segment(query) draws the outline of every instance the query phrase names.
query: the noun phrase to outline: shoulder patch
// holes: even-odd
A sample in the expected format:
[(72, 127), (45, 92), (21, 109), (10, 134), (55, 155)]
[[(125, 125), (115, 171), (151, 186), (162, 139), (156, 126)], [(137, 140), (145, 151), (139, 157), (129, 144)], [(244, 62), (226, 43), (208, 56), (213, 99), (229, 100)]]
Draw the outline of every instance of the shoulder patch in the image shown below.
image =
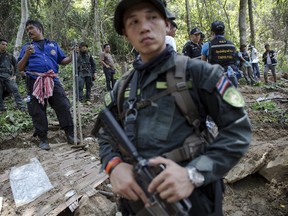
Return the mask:
[(245, 102), (241, 94), (231, 83), (226, 76), (222, 76), (218, 82), (217, 81), (216, 87), (219, 93), (222, 97), (224, 101), (225, 101), (232, 106), (237, 107), (243, 107), (245, 106)]
[(109, 92), (105, 94), (104, 99), (105, 106), (108, 107), (112, 102), (112, 100), (111, 93)]
[(243, 107), (245, 106), (245, 102), (244, 99), (241, 94), (235, 87), (231, 86), (227, 88), (223, 95), (223, 100), (234, 107)]

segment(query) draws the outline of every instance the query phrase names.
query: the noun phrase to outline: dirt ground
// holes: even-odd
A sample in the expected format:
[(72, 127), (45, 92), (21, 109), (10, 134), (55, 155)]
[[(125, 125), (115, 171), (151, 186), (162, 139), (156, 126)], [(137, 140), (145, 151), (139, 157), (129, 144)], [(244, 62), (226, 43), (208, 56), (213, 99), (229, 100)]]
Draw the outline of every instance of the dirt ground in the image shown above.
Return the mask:
[[(232, 184), (226, 184), (226, 189), (224, 201), (224, 205), (225, 215), (230, 216), (281, 216), (288, 215), (288, 177), (281, 182), (269, 182), (257, 173), (256, 173)], [(288, 120), (279, 118), (279, 120), (269, 122), (269, 118), (263, 118), (270, 115), (275, 116), (264, 109), (256, 111), (252, 109), (250, 105), (258, 99), (273, 96), (284, 98), (288, 96), (288, 81), (283, 80), (281, 86), (252, 86), (241, 85), (239, 89), (242, 93), (247, 103), (247, 111), (251, 119), (254, 134), (252, 145), (261, 145), (261, 143), (268, 142), (275, 146), (275, 154), (279, 153), (284, 147), (288, 147)], [(0, 144), (0, 156), (1, 160), (0, 167), (0, 175), (9, 170), (14, 166), (18, 166), (28, 163), (31, 158), (37, 157), (40, 162), (52, 157), (56, 152), (59, 153), (66, 151), (71, 147), (67, 144), (65, 144), (64, 133), (57, 128), (53, 126), (49, 132), (49, 143), (55, 143), (49, 151), (40, 150), (37, 146), (38, 140), (32, 137), (33, 131), (23, 134), (19, 134), (13, 138), (9, 138)], [(0, 215), (17, 215), (14, 203), (4, 203), (2, 211)], [(287, 115), (288, 105), (287, 101), (274, 100), (282, 111)], [(84, 126), (84, 138), (89, 136), (94, 122), (92, 121)], [(94, 103), (92, 100), (92, 104), (83, 104), (82, 112), (91, 112)], [(95, 154), (97, 159), (98, 146), (96, 144), (89, 145), (88, 150)], [(60, 149), (58, 143), (64, 143)]]

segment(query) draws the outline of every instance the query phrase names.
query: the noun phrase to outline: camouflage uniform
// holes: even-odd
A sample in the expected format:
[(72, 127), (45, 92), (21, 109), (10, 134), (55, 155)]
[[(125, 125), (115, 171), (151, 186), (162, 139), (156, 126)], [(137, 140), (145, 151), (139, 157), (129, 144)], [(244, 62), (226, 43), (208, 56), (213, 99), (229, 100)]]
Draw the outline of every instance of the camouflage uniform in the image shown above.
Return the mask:
[(18, 90), (18, 87), (16, 81), (11, 79), (16, 73), (16, 59), (10, 54), (6, 52), (2, 53), (0, 53), (0, 110), (4, 110), (4, 102), (3, 100), (4, 96), (4, 92), (7, 91), (11, 92), (15, 98), (16, 106), (18, 109), (25, 110), (25, 106), (23, 102), (22, 98)]
[(79, 91), (79, 99), (81, 100), (83, 99), (83, 95), (84, 83), (86, 86), (86, 99), (89, 100), (90, 100), (91, 94), (91, 89), (93, 85), (92, 79), (93, 79), (96, 68), (95, 61), (94, 61), (92, 56), (88, 53), (80, 53), (78, 56), (77, 60), (79, 77), (79, 87), (78, 85)]

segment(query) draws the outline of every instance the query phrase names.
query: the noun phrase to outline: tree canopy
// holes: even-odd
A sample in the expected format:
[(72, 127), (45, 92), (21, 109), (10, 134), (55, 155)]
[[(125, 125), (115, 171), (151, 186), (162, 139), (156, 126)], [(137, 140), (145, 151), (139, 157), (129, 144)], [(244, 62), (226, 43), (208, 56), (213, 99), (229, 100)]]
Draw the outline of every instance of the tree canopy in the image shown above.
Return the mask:
[[(209, 1), (205, 0), (166, 0), (168, 7), (177, 17), (176, 21), (178, 26), (178, 30), (176, 34), (176, 41), (179, 52), (188, 39), (189, 28), (199, 27), (206, 36), (206, 41), (211, 37), (210, 26), (214, 20), (222, 20), (226, 26), (226, 36), (231, 40), (239, 47), (241, 34), (241, 44), (243, 41), (247, 44), (253, 43), (260, 52), (264, 51), (264, 43), (270, 43), (272, 48), (276, 50), (279, 56), (283, 59), (282, 63), (287, 65), (288, 43), (287, 39), (288, 31), (288, 0), (280, 0), (276, 1), (270, 0), (213, 0)], [(127, 60), (132, 49), (123, 37), (117, 35), (113, 27), (113, 16), (116, 5), (119, 1), (111, 0), (25, 0), (28, 1), (29, 19), (35, 19), (39, 20), (44, 24), (45, 32), (45, 36), (58, 42), (67, 51), (73, 39), (87, 42), (91, 51), (96, 57), (101, 50), (101, 45), (108, 42), (111, 46), (114, 53), (118, 60)], [(1, 24), (0, 37), (4, 37), (10, 41), (9, 49), (13, 49), (21, 19), (21, 1), (17, 0), (12, 0), (8, 1), (0, 1), (0, 14)], [(252, 8), (244, 16), (241, 10), (241, 4), (246, 6), (244, 10), (248, 10), (247, 1)], [(27, 35), (24, 32), (23, 39), (23, 44), (28, 41)], [(245, 24), (245, 30), (241, 24), (241, 19)], [(253, 19), (249, 18), (251, 13), (253, 14)]]

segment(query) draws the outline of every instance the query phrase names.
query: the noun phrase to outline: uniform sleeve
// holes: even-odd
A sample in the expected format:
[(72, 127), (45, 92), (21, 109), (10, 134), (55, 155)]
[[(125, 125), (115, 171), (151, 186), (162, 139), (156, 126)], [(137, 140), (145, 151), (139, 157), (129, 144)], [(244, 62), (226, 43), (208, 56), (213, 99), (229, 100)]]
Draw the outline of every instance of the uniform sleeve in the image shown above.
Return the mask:
[(19, 62), (23, 57), (24, 56), (27, 45), (24, 45), (21, 49), (20, 53), (17, 59), (17, 62)]
[(17, 68), (17, 64), (16, 59), (12, 54), (11, 64), (12, 62), (13, 68), (13, 72), (15, 76), (16, 74), (18, 69)]
[[(99, 147), (99, 154), (102, 166), (102, 167), (104, 170), (107, 164), (112, 158), (116, 156), (121, 157), (121, 155), (119, 149), (117, 149), (116, 145), (111, 142), (113, 142), (111, 137), (109, 135), (105, 130), (100, 129), (99, 135), (97, 136)], [(112, 97), (110, 93), (107, 93), (105, 96), (105, 104), (108, 108), (109, 106), (111, 111), (116, 109), (116, 101), (112, 98), (116, 98), (116, 94), (117, 90), (114, 89), (118, 89), (119, 81), (117, 81), (114, 86), (112, 95)]]
[(240, 94), (223, 74), (222, 68), (218, 66), (213, 66), (207, 65), (202, 67), (202, 74), (198, 75), (193, 83), (200, 83), (197, 87), (197, 91), (200, 102), (205, 113), (211, 117), (218, 127), (219, 133), (215, 140), (211, 144), (207, 144), (204, 153), (200, 156), (192, 160), (188, 165), (195, 167), (198, 171), (202, 173), (205, 178), (205, 185), (223, 177), (241, 158), (247, 151), (251, 141), (252, 134), (250, 121), (244, 109), (244, 100)]
[(65, 54), (60, 47), (55, 41), (54, 43), (56, 44), (57, 48), (57, 58), (58, 56), (57, 61), (59, 65), (66, 56)]
[(190, 57), (191, 55), (191, 50), (189, 44), (191, 43), (187, 42), (184, 46), (182, 51), (183, 55), (188, 56)]
[(93, 75), (96, 71), (96, 65), (95, 61), (92, 56), (91, 54), (90, 57), (90, 61), (92, 73)]

